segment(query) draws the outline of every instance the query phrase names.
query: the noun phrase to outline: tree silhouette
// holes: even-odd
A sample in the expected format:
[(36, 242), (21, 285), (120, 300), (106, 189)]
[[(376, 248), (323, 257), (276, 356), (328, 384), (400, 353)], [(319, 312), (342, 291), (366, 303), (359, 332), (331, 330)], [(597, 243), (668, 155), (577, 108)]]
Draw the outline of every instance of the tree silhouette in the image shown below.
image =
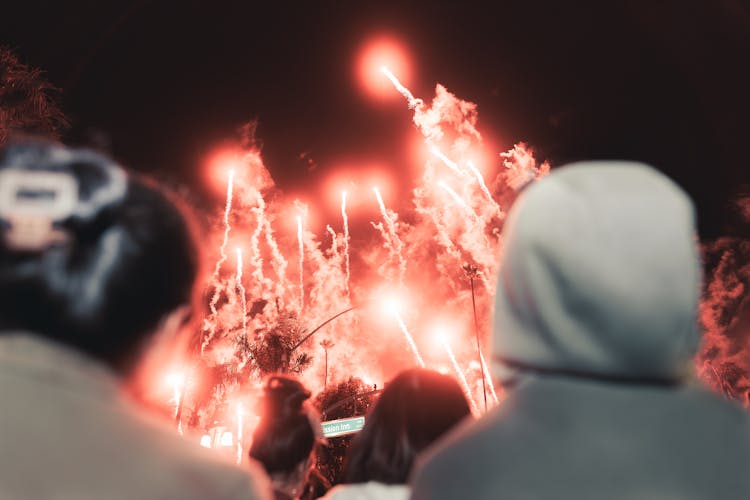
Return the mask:
[[(325, 420), (333, 420), (366, 414), (368, 410), (375, 400), (376, 395), (372, 393), (375, 388), (366, 384), (360, 379), (355, 377), (351, 377), (347, 380), (331, 386), (316, 396), (313, 403)], [(317, 452), (317, 468), (333, 485), (342, 482), (345, 458), (353, 437), (352, 435), (329, 438), (327, 444), (320, 446)]]
[(27, 133), (57, 137), (68, 125), (66, 118), (57, 103), (58, 89), (51, 84), (44, 78), (41, 70), (31, 67), (20, 62), (16, 56), (8, 47), (0, 46), (0, 145), (6, 142), (9, 136), (15, 133)]

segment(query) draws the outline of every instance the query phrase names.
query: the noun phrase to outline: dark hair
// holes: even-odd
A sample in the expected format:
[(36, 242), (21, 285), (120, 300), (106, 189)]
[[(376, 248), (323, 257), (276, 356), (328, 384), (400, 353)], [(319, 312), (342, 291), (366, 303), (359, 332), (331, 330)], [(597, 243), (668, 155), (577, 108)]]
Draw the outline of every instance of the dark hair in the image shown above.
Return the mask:
[(412, 369), (400, 373), (387, 385), (367, 417), (364, 428), (354, 440), (348, 456), (345, 472), (346, 483), (358, 483), (373, 481), (389, 484), (406, 484), (416, 455), (435, 441), (453, 426), (470, 414), (468, 403), (458, 383), (452, 378), (434, 371), (422, 369)]
[(264, 389), (263, 407), (261, 419), (253, 434), (253, 440), (249, 452), (249, 456), (259, 461), (269, 475), (278, 473), (289, 474), (311, 454), (315, 441), (315, 431), (303, 403), (310, 397), (310, 393), (296, 380), (280, 376), (274, 376), (269, 379)]
[[(180, 306), (191, 303), (199, 259), (189, 224), (175, 203), (147, 181), (129, 176), (109, 158), (91, 151), (72, 149), (41, 139), (25, 139), (7, 145), (0, 153), (0, 173), (3, 177), (0, 225), (0, 330), (24, 330), (67, 344), (122, 371), (128, 369), (145, 343), (166, 315)], [(45, 244), (24, 248), (14, 244), (14, 214), (22, 211), (24, 201), (34, 209), (39, 197), (60, 195), (52, 183), (51, 193), (36, 192), (39, 180), (50, 175), (61, 185), (75, 186), (66, 195), (71, 205), (67, 212), (47, 217), (58, 237)]]

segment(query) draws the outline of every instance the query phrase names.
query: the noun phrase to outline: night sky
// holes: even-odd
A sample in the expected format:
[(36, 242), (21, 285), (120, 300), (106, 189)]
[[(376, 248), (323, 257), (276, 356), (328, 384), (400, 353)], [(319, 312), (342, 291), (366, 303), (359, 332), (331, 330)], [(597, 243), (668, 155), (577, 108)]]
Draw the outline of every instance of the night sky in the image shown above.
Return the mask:
[[(750, 105), (750, 7), (740, 0), (613, 2), (338, 2), (125, 1), (72, 1), (3, 3), (0, 40), (14, 49), (23, 62), (39, 67), (62, 92), (61, 104), (73, 124), (64, 138), (70, 142), (104, 144), (117, 158), (135, 169), (193, 185), (200, 200), (215, 201), (201, 183), (201, 166), (206, 154), (250, 120), (256, 119), (266, 163), (280, 187), (314, 200), (328, 175), (341, 165), (376, 161), (397, 172), (408, 172), (407, 138), (411, 132), (410, 112), (401, 100), (378, 102), (365, 95), (357, 84), (354, 70), (359, 49), (372, 36), (387, 33), (400, 39), (410, 52), (414, 72), (409, 84), (415, 94), (429, 99), (438, 81), (460, 97), (479, 104), (480, 128), (499, 152), (522, 140), (555, 165), (583, 158), (627, 158), (651, 162), (685, 187), (698, 202), (702, 236), (749, 233), (732, 207), (732, 200), (750, 189), (750, 166), (747, 157)], [(303, 153), (315, 162), (316, 169), (299, 157)]]

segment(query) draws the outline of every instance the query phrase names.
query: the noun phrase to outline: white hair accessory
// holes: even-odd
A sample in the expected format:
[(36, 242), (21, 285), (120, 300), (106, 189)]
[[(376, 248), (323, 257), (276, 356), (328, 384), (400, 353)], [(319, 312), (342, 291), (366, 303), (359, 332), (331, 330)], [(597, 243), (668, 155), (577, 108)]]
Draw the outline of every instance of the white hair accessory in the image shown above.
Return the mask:
[(55, 222), (66, 219), (75, 213), (78, 203), (78, 183), (72, 175), (67, 173), (46, 171), (37, 171), (18, 168), (11, 168), (0, 171), (0, 218), (8, 224), (4, 234), (5, 245), (13, 249), (23, 251), (41, 251), (55, 243), (67, 240), (67, 235), (64, 231), (54, 227)]

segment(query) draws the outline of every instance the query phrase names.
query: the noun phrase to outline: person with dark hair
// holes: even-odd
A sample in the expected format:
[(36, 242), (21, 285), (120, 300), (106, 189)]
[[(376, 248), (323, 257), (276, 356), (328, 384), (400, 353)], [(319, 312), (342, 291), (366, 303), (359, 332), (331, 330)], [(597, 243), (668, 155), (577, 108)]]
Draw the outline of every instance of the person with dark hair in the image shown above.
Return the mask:
[(367, 417), (365, 426), (355, 439), (349, 452), (345, 468), (345, 484), (333, 488), (324, 498), (331, 500), (349, 500), (406, 499), (410, 496), (407, 482), (417, 455), (434, 443), (451, 429), (471, 414), (469, 406), (462, 390), (457, 382), (451, 377), (427, 369), (410, 369), (399, 374), (387, 385)]
[(262, 471), (243, 471), (151, 420), (124, 392), (125, 383), (147, 351), (159, 350), (176, 336), (189, 313), (199, 268), (197, 249), (188, 222), (173, 201), (152, 184), (129, 175), (110, 159), (91, 151), (71, 149), (48, 141), (28, 139), (9, 143), (0, 153), (0, 396), (0, 495), (4, 498), (97, 498), (228, 499), (268, 498)]
[(301, 495), (312, 460), (314, 444), (321, 433), (320, 424), (312, 410), (304, 403), (311, 395), (300, 382), (288, 377), (274, 376), (269, 378), (264, 389), (263, 405), (260, 422), (254, 431), (249, 456), (261, 463), (269, 475), (276, 500), (296, 499)]
[(666, 176), (645, 164), (620, 161), (589, 161), (563, 166), (524, 190), (506, 218), (495, 301), (492, 359), (495, 376), (506, 388), (506, 400), (475, 424), (461, 429), (428, 454), (413, 478), (414, 500), (524, 498), (543, 500), (645, 499), (730, 500), (750, 497), (750, 420), (742, 408), (697, 385), (691, 363), (700, 339), (697, 318), (701, 268), (696, 241), (695, 209), (687, 194)]

